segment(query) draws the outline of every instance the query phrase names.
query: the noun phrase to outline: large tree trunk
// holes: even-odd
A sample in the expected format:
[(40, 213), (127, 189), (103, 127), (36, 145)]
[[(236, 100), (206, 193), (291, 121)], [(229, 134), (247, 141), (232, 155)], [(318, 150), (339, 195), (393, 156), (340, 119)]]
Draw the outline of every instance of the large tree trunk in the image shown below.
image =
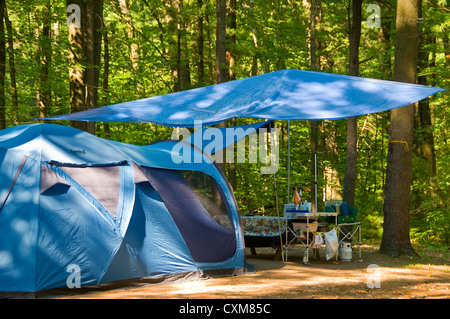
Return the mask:
[[(98, 86), (101, 48), (103, 20), (103, 0), (89, 0), (85, 1), (79, 0), (67, 0), (67, 6), (74, 4), (79, 6), (80, 10), (80, 16), (73, 16), (79, 19), (79, 24), (73, 23), (69, 26), (69, 41), (70, 45), (69, 54), (69, 62), (70, 68), (69, 72), (70, 82), (70, 113), (76, 112), (97, 107), (98, 99)], [(77, 128), (87, 131), (91, 133), (95, 133), (95, 123), (77, 122), (72, 122), (71, 125)]]
[[(357, 117), (354, 117), (347, 119), (347, 135), (346, 164), (346, 172), (344, 180), (344, 189), (343, 200), (350, 205), (354, 206), (357, 163)], [(359, 50), (361, 31), (362, 9), (362, 0), (352, 0), (352, 21), (349, 39), (349, 75), (354, 76), (359, 76)]]
[[(70, 88), (69, 107), (70, 113), (73, 113), (85, 110), (86, 108), (84, 73), (82, 66), (86, 65), (84, 53), (84, 45), (83, 16), (85, 10), (85, 6), (83, 0), (67, 0), (66, 4), (68, 8), (71, 5), (75, 5), (79, 6), (80, 10), (79, 12), (80, 16), (77, 16), (77, 7), (73, 7), (73, 20), (69, 26), (69, 45), (70, 43), (69, 52), (69, 84)], [(87, 130), (86, 122), (71, 121), (71, 126), (83, 130)], [(72, 17), (72, 13), (69, 12), (69, 17)]]
[[(86, 5), (86, 41), (85, 52), (87, 59), (87, 65), (85, 73), (86, 93), (86, 109), (92, 109), (98, 107), (98, 91), (100, 68), (102, 41), (103, 15), (103, 0), (87, 0)], [(94, 135), (95, 132), (95, 123), (89, 122), (87, 126), (87, 131)]]
[[(380, 249), (381, 253), (393, 256), (399, 256), (405, 254), (415, 254), (411, 244), (409, 230), (410, 232), (410, 192), (412, 161), (412, 152), (414, 117), (414, 104), (391, 110), (391, 119), (389, 131), (389, 144), (387, 160), (386, 182), (385, 189), (383, 234)], [(394, 75), (394, 80), (399, 82), (416, 83), (416, 70), (418, 50), (418, 17), (420, 0), (399, 0), (397, 6), (395, 58)]]

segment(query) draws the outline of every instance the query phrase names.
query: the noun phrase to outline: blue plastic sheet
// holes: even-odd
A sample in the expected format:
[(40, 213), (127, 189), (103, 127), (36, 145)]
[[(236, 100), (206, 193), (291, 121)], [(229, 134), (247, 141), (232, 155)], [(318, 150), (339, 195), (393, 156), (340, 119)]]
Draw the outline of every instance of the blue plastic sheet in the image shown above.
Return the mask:
[(442, 90), (443, 89), (413, 84), (320, 72), (288, 69), (214, 85), (112, 105), (96, 109), (46, 118), (48, 120), (64, 120), (118, 122), (150, 122), (168, 126), (195, 127), (200, 122), (205, 126), (213, 125), (232, 118), (247, 117), (269, 120), (328, 120), (346, 118), (394, 109), (419, 101)]

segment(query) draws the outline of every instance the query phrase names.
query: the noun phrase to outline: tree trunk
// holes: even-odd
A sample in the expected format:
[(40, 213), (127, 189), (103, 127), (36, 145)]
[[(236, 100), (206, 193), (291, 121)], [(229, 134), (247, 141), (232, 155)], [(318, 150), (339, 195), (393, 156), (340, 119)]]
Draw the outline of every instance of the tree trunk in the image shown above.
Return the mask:
[[(226, 82), (228, 80), (227, 76), (226, 57), (226, 0), (216, 0), (216, 13), (217, 17), (216, 34), (216, 80), (218, 84)], [(220, 151), (221, 152), (216, 152), (215, 156), (216, 160), (219, 159), (218, 165), (222, 170), (225, 174), (225, 157), (224, 150)], [(215, 126), (219, 128), (223, 128), (227, 126), (227, 122), (223, 121)]]
[(217, 11), (216, 40), (216, 79), (217, 83), (222, 83), (228, 80), (227, 76), (226, 57), (226, 0), (217, 0)]
[[(436, 175), (436, 160), (434, 143), (434, 139), (432, 129), (431, 112), (428, 98), (418, 101), (418, 113), (420, 129), (421, 142), (417, 143), (420, 147), (420, 156), (424, 158), (428, 161), (430, 170), (428, 175), (433, 179)], [(424, 70), (428, 65), (428, 52), (422, 48), (419, 52), (419, 71)], [(426, 75), (418, 76), (418, 84), (423, 85), (428, 85), (427, 77)], [(423, 44), (426, 45), (432, 41), (426, 41), (428, 42)]]
[(37, 95), (37, 104), (39, 108), (39, 117), (45, 117), (47, 114), (47, 110), (50, 104), (51, 100), (51, 85), (49, 82), (49, 71), (52, 55), (51, 32), (51, 7), (50, 0), (44, 5), (42, 15), (43, 13), (43, 25), (39, 43), (40, 53), (40, 63), (41, 67), (39, 79), (39, 85)]
[(237, 21), (237, 17), (236, 13), (237, 7), (237, 0), (230, 0), (229, 21), (230, 21), (229, 26), (230, 33), (229, 42), (229, 64), (228, 77), (231, 82), (236, 79), (235, 71), (236, 63), (236, 43)]
[(6, 128), (6, 112), (5, 85), (6, 61), (6, 51), (4, 29), (4, 16), (5, 2), (4, 0), (0, 0), (0, 130)]
[[(343, 201), (353, 206), (355, 197), (355, 190), (357, 170), (357, 117), (353, 117), (348, 119), (347, 120), (347, 135), (346, 164), (346, 171), (344, 181), (344, 188)], [(354, 76), (359, 76), (359, 51), (361, 31), (362, 9), (362, 0), (352, 0), (352, 20), (349, 38), (349, 75)]]
[[(447, 67), (450, 68), (450, 46), (449, 33), (450, 31), (447, 22), (447, 24), (442, 27), (442, 36), (444, 51), (444, 53), (446, 64)], [(447, 13), (450, 9), (450, 2), (448, 1), (447, 1), (445, 9), (447, 10)], [(450, 100), (449, 102), (447, 98), (447, 101), (450, 105)]]
[[(382, 50), (378, 56), (377, 60), (380, 68), (381, 74), (381, 79), (392, 80), (392, 65), (391, 50), (392, 46), (391, 41), (391, 27), (392, 23), (391, 19), (381, 19), (381, 26), (378, 33), (377, 42), (381, 44)], [(388, 16), (392, 14), (393, 15), (394, 10), (388, 7), (384, 10), (388, 12), (383, 14)]]
[[(69, 62), (70, 100), (69, 104), (71, 113), (93, 108), (97, 107), (98, 99), (98, 86), (102, 35), (103, 17), (103, 0), (90, 0), (86, 1), (78, 0), (67, 0), (67, 6), (74, 4), (79, 6), (81, 15), (73, 17), (80, 20), (78, 26), (75, 22), (69, 25), (69, 41), (70, 45), (69, 52)], [(95, 134), (95, 123), (77, 122), (74, 121), (70, 124), (75, 127), (89, 132)]]
[(132, 68), (134, 81), (135, 91), (135, 95), (139, 96), (141, 92), (140, 88), (139, 79), (138, 74), (139, 76), (139, 62), (140, 58), (139, 49), (139, 44), (135, 40), (135, 34), (132, 20), (128, 2), (127, 0), (119, 0), (120, 11), (122, 14), (126, 22), (126, 30), (128, 38), (131, 42), (129, 45), (129, 56)]
[(203, 19), (204, 21), (203, 14), (203, 0), (197, 0), (199, 12), (198, 18), (198, 22), (197, 49), (198, 61), (197, 68), (198, 84), (200, 87), (204, 85), (205, 81), (205, 76), (204, 72), (205, 68), (204, 63), (204, 25)]
[[(98, 92), (100, 69), (102, 38), (103, 16), (103, 0), (87, 0), (86, 5), (86, 39), (85, 52), (87, 59), (87, 66), (85, 71), (86, 95), (86, 109), (92, 109), (98, 107)], [(87, 131), (95, 135), (95, 123), (91, 122), (88, 122), (87, 127)]]
[[(102, 88), (103, 94), (102, 105), (104, 106), (109, 104), (109, 72), (110, 64), (109, 43), (108, 32), (104, 30), (103, 37), (104, 50), (103, 67), (103, 71)], [(108, 122), (105, 122), (103, 125), (105, 136), (106, 139), (110, 139), (110, 127)], [(105, 27), (105, 25), (102, 26)]]
[(338, 145), (336, 135), (337, 135), (336, 122), (334, 121), (325, 121), (323, 127), (324, 133), (322, 137), (323, 141), (326, 151), (326, 163), (324, 163), (323, 172), (325, 180), (324, 181), (325, 184), (323, 198), (324, 201), (333, 200), (338, 200), (342, 199), (341, 189), (342, 189), (338, 170), (336, 169), (339, 157), (338, 152)]
[[(410, 227), (410, 191), (412, 163), (412, 152), (414, 117), (414, 104), (392, 110), (389, 132), (389, 143), (387, 161), (385, 192), (385, 198), (383, 208), (384, 213), (383, 234), (379, 252), (392, 256), (399, 256), (405, 254), (416, 254), (411, 244), (409, 231)], [(415, 83), (418, 51), (418, 17), (420, 0), (399, 0), (397, 4), (396, 34), (394, 80), (400, 82)]]
[[(320, 9), (321, 7), (320, 0), (311, 0), (310, 13), (310, 22), (311, 26), (310, 35), (310, 65), (312, 70), (315, 71), (319, 69), (317, 61), (317, 50), (318, 42), (316, 36), (316, 29), (317, 23), (320, 18)], [(316, 191), (317, 187), (316, 182), (314, 178), (316, 172), (315, 161), (315, 157), (317, 152), (318, 144), (318, 133), (319, 131), (318, 126), (320, 125), (318, 121), (310, 121), (310, 148), (311, 146), (310, 174), (312, 177), (311, 186), (310, 184), (311, 192), (311, 208), (313, 212), (317, 212), (317, 208), (315, 204), (315, 199), (317, 196)]]
[[(84, 71), (82, 66), (86, 66), (86, 62), (84, 52), (84, 29), (83, 24), (85, 8), (84, 2), (81, 0), (67, 0), (66, 5), (68, 7), (73, 4), (79, 6), (80, 10), (79, 9), (80, 16), (77, 16), (77, 8), (74, 8), (73, 14), (74, 15), (68, 30), (69, 34), (69, 82), (70, 90), (69, 105), (70, 113), (86, 110), (85, 86)], [(71, 126), (83, 130), (87, 131), (87, 122), (71, 121)], [(69, 18), (71, 17), (71, 13), (69, 11)]]
[[(429, 166), (428, 174), (420, 176), (419, 178), (428, 178), (428, 182), (430, 187), (430, 194), (435, 201), (438, 202), (439, 191), (436, 184), (437, 165), (436, 162), (435, 146), (433, 133), (429, 97), (416, 103), (416, 111), (415, 122), (416, 128), (414, 144), (418, 156), (424, 159), (428, 162)], [(433, 44), (434, 44), (436, 39), (432, 34), (430, 29), (426, 24), (420, 28), (419, 37), (418, 67), (417, 69), (419, 73), (426, 70), (426, 68), (435, 68), (434, 61), (429, 59), (430, 52), (426, 48)], [(423, 85), (434, 85), (428, 82), (427, 75), (418, 75), (418, 84)], [(422, 10), (420, 10), (420, 16), (422, 19)]]
[(318, 43), (316, 35), (317, 31), (317, 23), (320, 16), (319, 11), (321, 6), (320, 1), (321, 0), (311, 0), (310, 13), (310, 22), (311, 26), (310, 35), (310, 61), (311, 69), (316, 72), (318, 64), (317, 61), (317, 56), (316, 54)]
[(173, 87), (173, 91), (177, 92), (188, 89), (190, 86), (190, 75), (189, 60), (187, 50), (187, 44), (185, 23), (182, 14), (183, 0), (171, 0), (169, 4), (166, 5), (167, 9), (168, 34), (169, 44), (169, 56), (171, 61), (173, 61), (170, 66), (172, 75)]
[(13, 120), (15, 125), (19, 125), (18, 116), (18, 100), (16, 80), (16, 71), (14, 57), (14, 47), (12, 31), (12, 25), (9, 19), (6, 3), (5, 1), (4, 10), (4, 19), (7, 31), (8, 43), (9, 66), (10, 70), (11, 93), (13, 110)]
[(185, 90), (190, 88), (190, 70), (188, 53), (187, 36), (187, 32), (183, 15), (183, 0), (178, 0), (178, 20), (177, 29), (178, 57), (177, 59), (178, 63), (180, 91)]
[(167, 26), (168, 52), (170, 64), (170, 68), (172, 80), (172, 91), (176, 92), (180, 91), (178, 63), (177, 65), (176, 61), (178, 61), (178, 44), (177, 21), (177, 11), (176, 6), (178, 2), (170, 0), (166, 2), (166, 18)]
[[(232, 81), (236, 79), (235, 70), (235, 65), (236, 55), (235, 57), (237, 23), (236, 18), (237, 20), (236, 12), (237, 0), (230, 0), (229, 7), (229, 29), (231, 33), (229, 40), (229, 60), (228, 67), (229, 65), (228, 76), (229, 80)], [(228, 178), (231, 186), (234, 191), (237, 185), (237, 178), (236, 163), (229, 163), (228, 170)], [(236, 126), (236, 118), (229, 119), (229, 126), (233, 127)], [(236, 161), (236, 157), (234, 156), (234, 157)]]

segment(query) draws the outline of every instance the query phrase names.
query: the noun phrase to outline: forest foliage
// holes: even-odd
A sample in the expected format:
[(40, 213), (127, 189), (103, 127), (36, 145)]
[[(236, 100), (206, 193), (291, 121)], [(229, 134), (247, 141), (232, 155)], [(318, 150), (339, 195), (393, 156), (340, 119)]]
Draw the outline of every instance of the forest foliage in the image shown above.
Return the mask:
[[(99, 74), (97, 106), (108, 105), (217, 83), (216, 72), (216, 0), (103, 0), (101, 35), (102, 33), (100, 64), (94, 67)], [(285, 0), (228, 0), (226, 39), (228, 81), (288, 68), (349, 74), (349, 35), (351, 16), (351, 1)], [(36, 122), (36, 117), (70, 113), (70, 87), (69, 83), (70, 49), (67, 6), (72, 1), (42, 0), (4, 0), (3, 21), (0, 31), (0, 63), (3, 67), (0, 76), (4, 83), (0, 91), (0, 104), (5, 105), (3, 127)], [(426, 100), (422, 107), (417, 102), (414, 132), (412, 198), (410, 206), (411, 237), (414, 242), (450, 246), (450, 152), (449, 139), (450, 113), (448, 91), (444, 91)], [(292, 195), (287, 184), (309, 187), (312, 177), (310, 173), (311, 161), (310, 137), (311, 125), (318, 127), (318, 158), (319, 212), (325, 200), (341, 199), (346, 165), (345, 160), (347, 128), (345, 120), (308, 122), (289, 121), (291, 168), (288, 176), (288, 123), (279, 121), (276, 125), (280, 131), (280, 167), (276, 176), (277, 192), (281, 211)], [(359, 116), (357, 127), (357, 146), (358, 154), (355, 202), (366, 238), (379, 239), (382, 233), (384, 188), (388, 144), (389, 112)], [(363, 1), (361, 38), (359, 49), (359, 76), (392, 80), (394, 66), (396, 1), (391, 0)], [(450, 88), (450, 46), (449, 42), (450, 4), (445, 0), (423, 0), (419, 28), (418, 83), (444, 88)], [(236, 169), (235, 193), (241, 212), (276, 216), (274, 176), (260, 174), (260, 164), (241, 163), (232, 168), (228, 164), (226, 170)], [(152, 124), (118, 123), (97, 123), (95, 129), (97, 136), (125, 142), (144, 145), (156, 140), (170, 138), (173, 128)], [(317, 8), (314, 33), (315, 55), (314, 68), (311, 60), (311, 8)], [(240, 118), (233, 125), (248, 124), (256, 120)], [(79, 62), (76, 66), (84, 70), (94, 66)], [(422, 109), (429, 112), (431, 122), (427, 123)], [(304, 191), (304, 200), (311, 200), (309, 192)], [(375, 20), (376, 8), (380, 13), (379, 20)]]

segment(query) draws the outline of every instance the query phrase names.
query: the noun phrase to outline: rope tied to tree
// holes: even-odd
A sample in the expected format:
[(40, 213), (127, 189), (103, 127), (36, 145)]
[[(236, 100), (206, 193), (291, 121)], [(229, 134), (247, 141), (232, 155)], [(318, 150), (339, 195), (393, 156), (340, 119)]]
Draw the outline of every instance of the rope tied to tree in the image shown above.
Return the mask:
[(401, 143), (405, 144), (405, 151), (408, 152), (409, 150), (409, 146), (408, 142), (404, 141), (394, 140), (389, 140), (389, 143)]

